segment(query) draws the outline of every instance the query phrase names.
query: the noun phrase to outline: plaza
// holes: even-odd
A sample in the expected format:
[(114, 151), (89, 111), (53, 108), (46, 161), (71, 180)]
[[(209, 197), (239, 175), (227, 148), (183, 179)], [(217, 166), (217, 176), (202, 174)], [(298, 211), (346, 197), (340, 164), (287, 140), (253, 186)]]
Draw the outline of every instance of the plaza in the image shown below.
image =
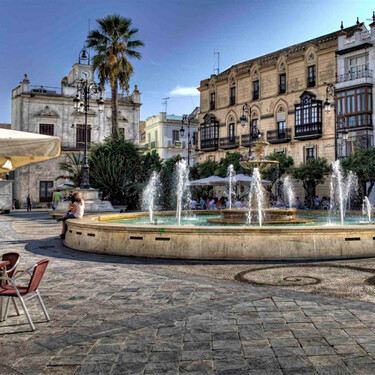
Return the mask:
[[(59, 226), (50, 220), (46, 212), (20, 213), (0, 217), (1, 247), (21, 252), (22, 264), (29, 264), (46, 257), (52, 260), (41, 286), (41, 291), (51, 318), (47, 324), (35, 303), (29, 310), (36, 324), (36, 331), (31, 332), (24, 314), (17, 318), (13, 311), (0, 328), (0, 338), (2, 351), (0, 373), (5, 374), (236, 374), (369, 374), (375, 373), (375, 334), (374, 329), (375, 307), (372, 303), (359, 300), (375, 301), (374, 287), (370, 284), (356, 296), (364, 277), (369, 279), (375, 271), (375, 263), (371, 261), (351, 262), (352, 267), (365, 268), (366, 276), (360, 271), (354, 271), (344, 288), (326, 288), (325, 294), (307, 293), (302, 286), (298, 291), (283, 289), (275, 282), (277, 286), (253, 285), (233, 280), (235, 275), (261, 266), (249, 264), (149, 260), (83, 253), (65, 248), (57, 237)], [(318, 272), (322, 283), (335, 284), (343, 275), (334, 280), (334, 273)], [(259, 281), (271, 283), (273, 279), (258, 277)], [(275, 264), (265, 266), (277, 269), (285, 265)], [(337, 298), (340, 293), (351, 299)], [(282, 274), (294, 275), (289, 269)], [(345, 267), (345, 261), (334, 265)]]

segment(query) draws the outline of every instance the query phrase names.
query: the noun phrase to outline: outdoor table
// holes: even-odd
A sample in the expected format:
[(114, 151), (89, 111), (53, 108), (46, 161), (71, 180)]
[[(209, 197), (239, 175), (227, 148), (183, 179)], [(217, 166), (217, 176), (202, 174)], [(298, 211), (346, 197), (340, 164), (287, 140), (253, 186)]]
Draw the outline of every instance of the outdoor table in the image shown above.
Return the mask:
[[(1, 271), (1, 276), (5, 276), (6, 274), (6, 266), (10, 264), (10, 262), (8, 261), (0, 261), (0, 269), (2, 272)], [(0, 301), (0, 322), (4, 320), (3, 317), (3, 303), (4, 299), (3, 297)], [(0, 280), (0, 286), (4, 284), (5, 282), (5, 280)]]

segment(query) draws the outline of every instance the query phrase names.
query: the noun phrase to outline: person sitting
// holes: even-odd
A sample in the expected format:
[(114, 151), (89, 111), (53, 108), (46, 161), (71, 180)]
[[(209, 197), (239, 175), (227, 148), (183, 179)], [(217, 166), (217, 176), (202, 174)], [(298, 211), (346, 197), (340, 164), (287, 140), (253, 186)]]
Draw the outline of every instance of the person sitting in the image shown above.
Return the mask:
[(201, 210), (206, 209), (206, 202), (203, 198), (202, 196), (200, 199), (199, 206)]
[(209, 201), (208, 208), (208, 209), (212, 210), (216, 208), (215, 201), (215, 199), (213, 198)]
[(190, 207), (192, 210), (196, 210), (198, 205), (198, 202), (194, 199), (193, 198), (190, 202)]
[(315, 210), (316, 209), (319, 209), (320, 207), (320, 203), (321, 203), (319, 198), (320, 197), (316, 196), (313, 201), (314, 205)]
[(65, 217), (58, 221), (62, 221), (62, 232), (60, 236), (61, 239), (65, 239), (67, 228), (66, 220), (71, 219), (73, 219), (82, 218), (84, 214), (85, 206), (84, 200), (81, 198), (81, 194), (79, 192), (75, 192), (72, 196), (71, 201), (69, 204), (70, 209), (65, 216)]
[(236, 200), (233, 206), (234, 206), (234, 208), (238, 209), (243, 207), (243, 205), (241, 201), (240, 200)]

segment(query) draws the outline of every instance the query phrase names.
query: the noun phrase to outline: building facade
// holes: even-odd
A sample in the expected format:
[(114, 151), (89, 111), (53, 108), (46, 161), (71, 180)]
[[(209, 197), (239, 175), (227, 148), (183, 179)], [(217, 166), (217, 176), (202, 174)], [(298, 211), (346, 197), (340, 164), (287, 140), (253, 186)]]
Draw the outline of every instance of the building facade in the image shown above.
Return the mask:
[(338, 48), (336, 52), (337, 58), (337, 78), (335, 86), (336, 107), (336, 111), (338, 115), (337, 128), (337, 157), (340, 158), (346, 157), (357, 149), (368, 149), (374, 146), (374, 133), (375, 114), (373, 109), (375, 105), (374, 89), (375, 55), (375, 14), (372, 22), (369, 26), (369, 31), (364, 24), (357, 22), (357, 27), (353, 33), (341, 32), (338, 38)]
[[(147, 117), (144, 133), (144, 141), (143, 146), (146, 150), (146, 152), (151, 152), (154, 150), (158, 153), (161, 158), (165, 160), (178, 155), (188, 160), (188, 130), (186, 125), (184, 125), (184, 132), (181, 132), (183, 116), (168, 115), (164, 112), (160, 112), (158, 115)], [(194, 165), (196, 158), (196, 148), (198, 137), (198, 121), (194, 119), (190, 121), (190, 153), (189, 157), (190, 165)]]
[[(57, 177), (64, 174), (59, 169), (59, 163), (67, 160), (67, 154), (82, 152), (84, 148), (85, 130), (84, 114), (73, 110), (73, 99), (77, 93), (77, 84), (79, 80), (87, 79), (89, 83), (93, 82), (94, 75), (92, 66), (88, 64), (76, 63), (69, 74), (61, 80), (61, 86), (57, 88), (31, 85), (26, 73), (23, 80), (12, 92), (12, 104), (11, 119), (12, 129), (17, 130), (56, 136), (60, 137), (62, 152), (60, 157), (43, 162), (18, 168), (15, 173), (14, 196), (24, 206), (27, 194), (31, 194), (34, 203), (41, 203), (50, 202), (52, 197), (48, 190), (52, 186), (64, 182), (64, 180), (56, 180)], [(139, 143), (140, 93), (136, 87), (130, 96), (119, 95), (118, 104), (119, 116), (119, 127), (125, 138)], [(104, 111), (99, 113), (96, 98), (90, 99), (90, 107), (88, 115), (88, 127), (87, 136), (88, 143), (103, 141), (111, 132), (111, 101), (103, 91)]]
[[(271, 143), (266, 153), (280, 152), (292, 157), (297, 167), (310, 158), (325, 158), (330, 162), (335, 159), (335, 113), (324, 113), (323, 104), (326, 98), (327, 83), (336, 83), (336, 52), (338, 48), (338, 37), (343, 31), (351, 36), (357, 26), (353, 26), (345, 29), (285, 48), (275, 52), (234, 65), (225, 71), (202, 81), (199, 86), (201, 110), (199, 117), (200, 126), (199, 139), (200, 152), (198, 158), (200, 162), (210, 159), (218, 161), (228, 153), (239, 152), (245, 155), (248, 151), (250, 142), (255, 140), (256, 134), (250, 134), (251, 129), (257, 128), (264, 139)], [(325, 184), (318, 187), (317, 194), (321, 196), (329, 196), (329, 185)], [(241, 126), (240, 118), (244, 113), (244, 106), (249, 109), (246, 114), (248, 120), (246, 126)], [(305, 193), (300, 183), (295, 185), (298, 197), (304, 197)]]

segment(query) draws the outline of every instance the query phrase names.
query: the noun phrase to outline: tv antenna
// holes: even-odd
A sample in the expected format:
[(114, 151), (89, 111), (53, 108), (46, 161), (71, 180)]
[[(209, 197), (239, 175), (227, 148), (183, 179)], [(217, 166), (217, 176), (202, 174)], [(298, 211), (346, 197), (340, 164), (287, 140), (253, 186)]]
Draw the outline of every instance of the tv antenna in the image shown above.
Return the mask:
[(165, 113), (167, 113), (168, 99), (169, 101), (170, 97), (164, 97), (166, 98), (162, 98), (162, 105), (166, 106), (165, 107)]
[[(218, 76), (220, 72), (220, 52), (214, 50), (215, 65), (214, 69), (214, 73), (215, 73), (215, 71)], [(217, 58), (217, 69), (216, 66), (216, 56)]]

